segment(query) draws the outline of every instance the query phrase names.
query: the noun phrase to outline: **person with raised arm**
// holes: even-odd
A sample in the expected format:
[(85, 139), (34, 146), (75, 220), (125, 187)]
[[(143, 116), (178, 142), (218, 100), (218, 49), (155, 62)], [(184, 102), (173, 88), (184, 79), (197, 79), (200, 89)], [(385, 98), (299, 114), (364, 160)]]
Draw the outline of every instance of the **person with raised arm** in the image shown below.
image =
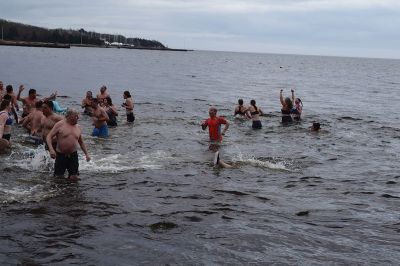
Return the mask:
[(282, 116), (282, 122), (283, 124), (287, 124), (293, 122), (293, 120), (291, 116), (292, 109), (293, 107), (293, 103), (291, 99), (289, 97), (283, 98), (283, 89), (281, 89), (280, 92), (280, 101), (282, 106), (281, 110)]

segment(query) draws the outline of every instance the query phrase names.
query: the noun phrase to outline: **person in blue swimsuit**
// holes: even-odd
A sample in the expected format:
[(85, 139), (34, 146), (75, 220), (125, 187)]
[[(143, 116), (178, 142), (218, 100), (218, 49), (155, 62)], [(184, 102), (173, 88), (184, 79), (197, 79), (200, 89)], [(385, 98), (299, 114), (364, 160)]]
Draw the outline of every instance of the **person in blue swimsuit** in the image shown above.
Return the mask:
[(92, 115), (93, 122), (94, 128), (92, 132), (92, 136), (95, 136), (105, 138), (109, 136), (108, 131), (107, 120), (108, 122), (109, 118), (107, 114), (103, 108), (99, 106), (99, 104), (98, 100), (94, 98), (92, 101), (93, 114)]

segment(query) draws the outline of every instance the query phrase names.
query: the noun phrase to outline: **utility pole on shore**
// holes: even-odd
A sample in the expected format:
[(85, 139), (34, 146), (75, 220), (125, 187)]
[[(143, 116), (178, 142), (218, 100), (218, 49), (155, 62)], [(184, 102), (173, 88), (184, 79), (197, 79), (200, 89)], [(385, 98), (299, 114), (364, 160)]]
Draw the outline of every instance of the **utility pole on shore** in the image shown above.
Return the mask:
[(3, 24), (1, 27), (1, 31), (2, 41), (3, 39)]

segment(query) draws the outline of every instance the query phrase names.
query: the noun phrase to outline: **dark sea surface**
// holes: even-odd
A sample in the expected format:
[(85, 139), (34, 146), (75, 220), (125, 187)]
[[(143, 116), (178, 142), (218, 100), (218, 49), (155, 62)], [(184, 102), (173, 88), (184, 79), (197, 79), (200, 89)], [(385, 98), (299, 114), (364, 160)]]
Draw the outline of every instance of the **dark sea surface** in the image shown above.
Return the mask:
[[(5, 84), (12, 84), (17, 93), (19, 84), (25, 84), (26, 90), (35, 87), (42, 96), (58, 90), (60, 105), (79, 108), (86, 91), (90, 89), (96, 94), (101, 85), (106, 85), (117, 107), (123, 102), (122, 92), (129, 89), (134, 96), (136, 120), (133, 126), (126, 124), (124, 110), (120, 107), (119, 127), (110, 129), (110, 139), (98, 139), (90, 136), (92, 128), (90, 118), (82, 114), (80, 121), (92, 161), (86, 162), (80, 151), (80, 181), (76, 183), (53, 177), (53, 161), (42, 146), (36, 147), (24, 141), (27, 135), (18, 125), (12, 131), (13, 151), (0, 157), (0, 265), (7, 265), (165, 265), (246, 265), (250, 264), (303, 265), (400, 265), (400, 169), (399, 162), (400, 140), (400, 60), (212, 52), (177, 52), (89, 48), (54, 49), (1, 46), (0, 51), (0, 78)], [(223, 159), (235, 166), (230, 169), (213, 168), (207, 132), (201, 130), (200, 124), (208, 115), (208, 109), (212, 104), (218, 108), (218, 114), (226, 117), (231, 123), (220, 152)], [(279, 94), (281, 87), (287, 97), (292, 87), (304, 103), (303, 121), (286, 127), (281, 124)], [(233, 118), (233, 108), (240, 97), (247, 103), (253, 98), (267, 115), (262, 117), (263, 129), (251, 130), (251, 121)], [(318, 134), (310, 133), (308, 127), (315, 121), (321, 122), (322, 131)]]

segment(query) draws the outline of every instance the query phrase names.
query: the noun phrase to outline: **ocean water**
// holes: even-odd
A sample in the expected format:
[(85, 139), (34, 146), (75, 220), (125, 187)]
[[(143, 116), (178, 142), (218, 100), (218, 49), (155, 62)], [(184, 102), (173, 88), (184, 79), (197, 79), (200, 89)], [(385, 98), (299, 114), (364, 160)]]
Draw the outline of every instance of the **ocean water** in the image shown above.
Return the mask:
[[(82, 115), (79, 120), (92, 161), (85, 162), (81, 152), (80, 167), (81, 181), (74, 183), (52, 176), (54, 162), (42, 146), (34, 146), (24, 141), (26, 134), (18, 125), (13, 128), (11, 153), (0, 155), (0, 265), (64, 265), (69, 264), (102, 265), (244, 265), (252, 264), (305, 265), (331, 264), (374, 265), (400, 265), (400, 169), (399, 165), (400, 129), (398, 106), (400, 99), (400, 60), (212, 52), (178, 52), (88, 48), (56, 49), (11, 47), (1, 46), (0, 51), (0, 80), (18, 90), (18, 84), (37, 89), (42, 96), (58, 90), (60, 105), (78, 108), (87, 89), (97, 93), (101, 85), (105, 84), (117, 107), (122, 103), (122, 92), (129, 89), (134, 97), (136, 120), (134, 125), (126, 125), (124, 111), (120, 108), (119, 126), (110, 130), (110, 139), (98, 139), (90, 136), (92, 128), (89, 117)], [(213, 168), (207, 132), (201, 130), (200, 124), (208, 115), (208, 108), (212, 105), (231, 123), (220, 150), (223, 159), (235, 166), (230, 169)], [(303, 121), (289, 126), (280, 124), (279, 91), (281, 87), (288, 97), (292, 87), (304, 103)], [(266, 114), (262, 118), (263, 129), (251, 130), (251, 121), (233, 118), (233, 108), (240, 97), (247, 103), (253, 98)], [(321, 122), (322, 131), (317, 134), (310, 133), (308, 128), (315, 121)]]

